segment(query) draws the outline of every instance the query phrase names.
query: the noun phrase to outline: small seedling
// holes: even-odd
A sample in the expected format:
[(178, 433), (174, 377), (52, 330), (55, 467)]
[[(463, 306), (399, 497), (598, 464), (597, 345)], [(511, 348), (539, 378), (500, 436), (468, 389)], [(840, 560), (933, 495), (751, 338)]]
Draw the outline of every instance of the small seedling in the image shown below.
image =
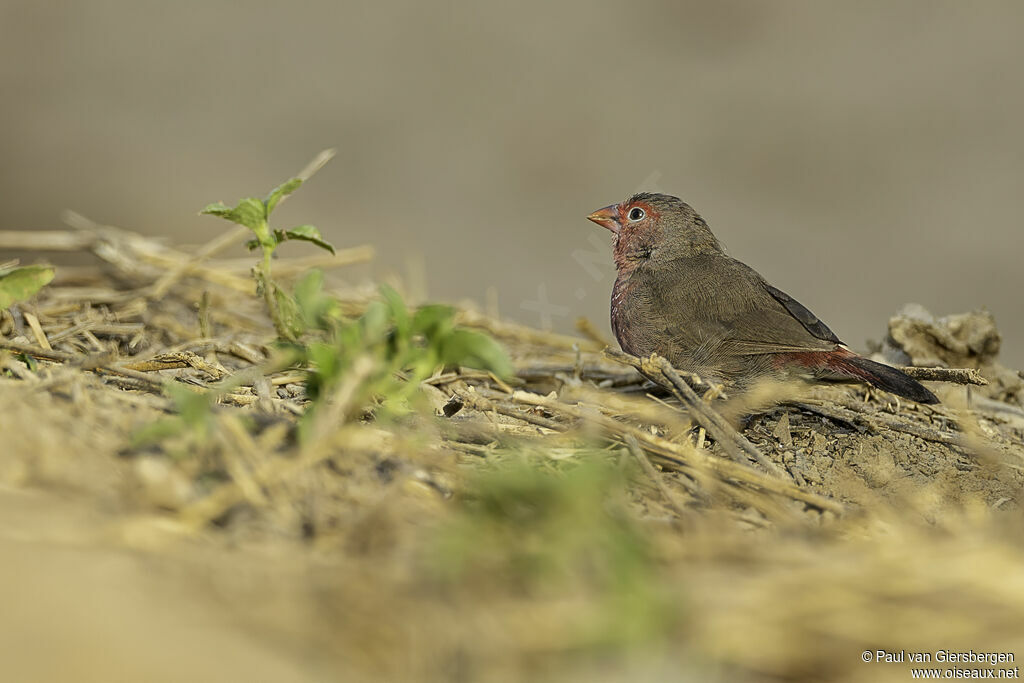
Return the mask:
[(250, 250), (261, 249), (263, 259), (254, 269), (258, 292), (263, 296), (270, 316), (278, 334), (282, 339), (293, 341), (301, 334), (294, 298), (272, 279), (271, 268), (273, 254), (281, 242), (297, 240), (310, 242), (323, 249), (335, 253), (333, 245), (326, 241), (315, 226), (306, 224), (285, 230), (271, 228), (269, 221), (271, 214), (281, 201), (298, 189), (304, 182), (304, 178), (294, 177), (274, 189), (263, 200), (252, 197), (244, 198), (233, 208), (219, 202), (208, 205), (201, 213), (216, 216), (249, 228), (256, 237), (247, 243)]

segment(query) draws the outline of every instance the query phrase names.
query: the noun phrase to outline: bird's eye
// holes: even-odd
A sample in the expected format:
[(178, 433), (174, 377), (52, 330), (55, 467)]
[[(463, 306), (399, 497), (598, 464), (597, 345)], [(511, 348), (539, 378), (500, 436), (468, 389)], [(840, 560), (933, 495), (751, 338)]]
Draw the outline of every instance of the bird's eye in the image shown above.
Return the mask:
[(646, 215), (643, 209), (638, 207), (634, 207), (628, 212), (628, 217), (630, 221), (635, 222), (643, 219)]

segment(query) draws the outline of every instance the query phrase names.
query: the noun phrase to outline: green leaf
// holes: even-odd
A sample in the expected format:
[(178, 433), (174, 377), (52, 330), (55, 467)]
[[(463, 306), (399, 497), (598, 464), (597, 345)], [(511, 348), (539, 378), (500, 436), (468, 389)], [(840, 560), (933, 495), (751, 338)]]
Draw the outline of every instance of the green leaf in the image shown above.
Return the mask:
[(509, 377), (513, 372), (512, 365), (503, 347), (490, 337), (479, 332), (463, 329), (454, 329), (440, 341), (439, 355), (442, 362), (447, 365), (460, 365), (493, 372), (500, 377)]
[(315, 226), (306, 224), (307, 225), (301, 225), (286, 231), (285, 234), (288, 239), (307, 241), (311, 242), (318, 246), (335, 254), (335, 249), (333, 245), (323, 239), (320, 232)]
[(292, 193), (302, 185), (303, 179), (295, 177), (289, 180), (277, 187), (268, 194), (264, 201), (267, 217), (273, 211), (281, 200)]
[(373, 301), (367, 307), (359, 321), (364, 343), (368, 345), (379, 343), (386, 337), (390, 326), (390, 317), (388, 307), (383, 302)]
[(25, 266), (10, 271), (0, 277), (0, 309), (5, 309), (13, 304), (30, 298), (54, 278), (55, 272), (51, 266)]
[(314, 313), (323, 294), (323, 273), (318, 269), (313, 269), (308, 273), (296, 284), (294, 292), (296, 301), (300, 309), (305, 312)]
[(254, 198), (246, 198), (241, 200), (237, 206), (233, 208), (229, 207), (221, 202), (211, 204), (204, 208), (201, 214), (216, 216), (247, 227), (255, 231), (264, 225), (267, 213), (263, 202)]
[(286, 328), (290, 331), (294, 338), (299, 336), (304, 330), (303, 320), (298, 306), (294, 298), (283, 289), (274, 284), (274, 293), (281, 319)]
[(238, 205), (234, 210), (234, 221), (255, 231), (260, 229), (266, 223), (267, 211), (261, 200), (249, 197), (241, 200)]
[(216, 202), (208, 205), (201, 211), (201, 215), (214, 215), (235, 222), (234, 213), (234, 209), (220, 202)]
[(421, 334), (429, 339), (438, 337), (452, 328), (455, 311), (451, 306), (439, 304), (431, 304), (420, 307), (414, 315), (412, 323), (412, 334)]
[(315, 400), (323, 395), (337, 380), (343, 369), (343, 364), (340, 349), (334, 345), (321, 342), (312, 342), (307, 348), (307, 357), (311, 366), (309, 372), (307, 384), (307, 393), (311, 399)]
[(396, 328), (396, 334), (402, 341), (406, 340), (410, 337), (411, 325), (410, 317), (405, 303), (395, 289), (385, 284), (380, 286), (380, 292), (389, 306), (390, 312)]
[(130, 448), (137, 449), (157, 444), (170, 437), (178, 435), (184, 432), (188, 426), (183, 420), (177, 417), (161, 419), (146, 425), (132, 435)]
[(300, 317), (306, 329), (315, 328), (325, 330), (332, 329), (332, 322), (337, 320), (340, 312), (337, 300), (323, 292), (323, 272), (317, 269), (312, 270), (296, 284), (294, 294)]
[(207, 434), (210, 428), (216, 394), (212, 392), (197, 392), (181, 384), (174, 382), (167, 382), (164, 386), (164, 393), (170, 398), (178, 413), (176, 416), (159, 420), (144, 427), (133, 435), (131, 447), (138, 448), (156, 444), (168, 438), (180, 435), (190, 431), (197, 437), (202, 438)]
[(165, 392), (175, 405), (184, 423), (193, 428), (203, 428), (212, 415), (212, 405), (215, 395), (209, 392), (202, 393), (194, 391), (186, 386), (173, 382), (167, 382), (164, 388)]

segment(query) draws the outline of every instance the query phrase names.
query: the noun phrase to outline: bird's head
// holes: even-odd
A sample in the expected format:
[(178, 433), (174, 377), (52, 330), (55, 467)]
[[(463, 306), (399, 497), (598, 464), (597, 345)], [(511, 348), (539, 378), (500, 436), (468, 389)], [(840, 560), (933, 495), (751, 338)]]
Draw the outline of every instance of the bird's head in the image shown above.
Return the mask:
[(721, 251), (721, 246), (704, 221), (688, 204), (673, 196), (651, 193), (638, 193), (622, 202), (599, 209), (588, 216), (589, 220), (610, 230), (614, 235), (614, 257), (619, 268), (634, 266), (645, 260), (670, 260), (681, 257), (691, 256), (710, 251)]

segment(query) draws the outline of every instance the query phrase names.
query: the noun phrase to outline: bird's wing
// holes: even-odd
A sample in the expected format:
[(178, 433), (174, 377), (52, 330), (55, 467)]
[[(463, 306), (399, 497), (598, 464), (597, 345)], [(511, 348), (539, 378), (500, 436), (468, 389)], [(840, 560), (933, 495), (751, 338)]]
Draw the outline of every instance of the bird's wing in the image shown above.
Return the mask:
[(837, 336), (809, 310), (794, 299), (770, 285), (752, 268), (724, 255), (708, 255), (673, 264), (664, 288), (662, 305), (669, 310), (686, 310), (685, 323), (672, 332), (676, 338), (687, 338), (703, 347), (711, 343), (721, 353), (742, 356), (779, 353), (833, 350), (840, 342)]
[(819, 319), (807, 308), (784, 292), (774, 287), (761, 278), (761, 283), (771, 296), (781, 303), (792, 316), (803, 325), (805, 329), (815, 337), (819, 339), (837, 344), (844, 344), (824, 322)]

